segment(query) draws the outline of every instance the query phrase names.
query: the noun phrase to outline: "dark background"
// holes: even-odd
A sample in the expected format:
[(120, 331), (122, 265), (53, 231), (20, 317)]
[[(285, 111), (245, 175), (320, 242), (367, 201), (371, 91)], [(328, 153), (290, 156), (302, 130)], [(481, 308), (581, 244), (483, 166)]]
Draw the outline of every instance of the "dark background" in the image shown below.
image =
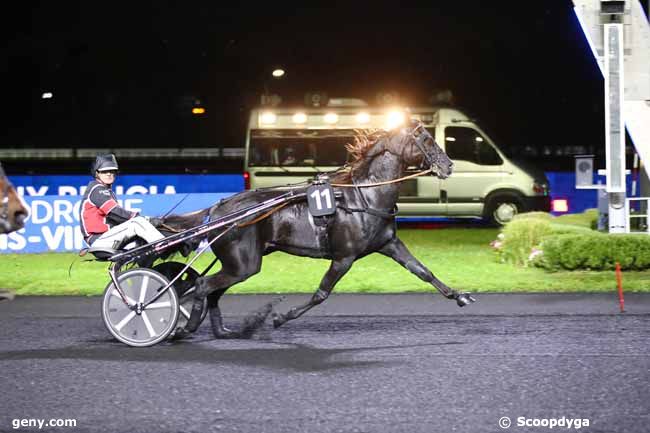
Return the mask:
[[(0, 133), (0, 146), (6, 148), (77, 147), (242, 147), (248, 110), (258, 102), (264, 88), (281, 95), (285, 102), (301, 102), (305, 92), (320, 90), (331, 96), (355, 96), (374, 102), (377, 92), (397, 91), (406, 104), (427, 103), (436, 90), (451, 89), (457, 105), (478, 119), (480, 125), (512, 155), (527, 151), (548, 156), (587, 151), (604, 153), (603, 81), (569, 2), (552, 0), (543, 2), (483, 1), (438, 2), (428, 7), (399, 6), (396, 2), (331, 3), (327, 8), (288, 6), (261, 7), (250, 1), (239, 7), (221, 7), (215, 2), (42, 2), (2, 17), (6, 43), (3, 54), (5, 69), (5, 124)], [(270, 71), (279, 64), (288, 72), (281, 80), (270, 79)], [(196, 100), (208, 110), (204, 116), (194, 116), (189, 112)], [(45, 90), (55, 93), (52, 100), (40, 99)]]

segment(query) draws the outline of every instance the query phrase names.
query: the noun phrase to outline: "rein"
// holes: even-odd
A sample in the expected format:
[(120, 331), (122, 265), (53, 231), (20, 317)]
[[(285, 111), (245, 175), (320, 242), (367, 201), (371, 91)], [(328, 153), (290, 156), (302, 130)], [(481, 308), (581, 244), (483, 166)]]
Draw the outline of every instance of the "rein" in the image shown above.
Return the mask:
[[(433, 162), (423, 147), (422, 141), (426, 138), (422, 133), (415, 140), (415, 144), (423, 154), (428, 163), (430, 163), (430, 168), (425, 170), (395, 179), (385, 181), (361, 184), (355, 184), (354, 181), (350, 184), (333, 183), (329, 184), (333, 187), (344, 188), (356, 188), (363, 202), (363, 209), (354, 209), (339, 205), (339, 207), (348, 212), (366, 212), (382, 218), (389, 218), (395, 216), (396, 209), (386, 212), (370, 208), (359, 188), (375, 187), (397, 183), (431, 173), (434, 173)], [(265, 219), (276, 212), (285, 207), (289, 203), (284, 203), (276, 207), (250, 221), (239, 225), (240, 228), (255, 224)], [(161, 226), (172, 232), (178, 232), (180, 231), (164, 224)], [(414, 132), (423, 127), (420, 125), (410, 134), (414, 137)], [(268, 189), (274, 189), (277, 187), (272, 187)], [(289, 185), (282, 187), (283, 189)]]
[[(428, 133), (420, 133), (418, 137), (415, 136), (415, 132), (424, 127), (420, 124), (409, 134), (413, 138), (415, 144), (424, 156), (430, 168), (410, 175), (387, 181), (377, 182), (362, 184), (355, 184), (354, 177), (351, 172), (351, 184), (345, 184), (333, 183), (332, 186), (342, 188), (355, 188), (358, 194), (361, 199), (362, 205), (361, 209), (350, 208), (340, 204), (336, 206), (350, 213), (355, 212), (365, 212), (381, 218), (393, 218), (397, 213), (397, 207), (387, 211), (374, 209), (370, 208), (368, 203), (360, 188), (374, 187), (398, 183), (430, 173), (434, 173), (434, 161), (425, 150), (423, 146), (424, 140), (429, 136)], [(377, 156), (373, 154), (371, 157)], [(390, 150), (384, 150), (390, 152)]]
[[(284, 207), (288, 204), (288, 202), (279, 205), (271, 209), (265, 213), (257, 217), (252, 220), (238, 225), (239, 228), (247, 227), (247, 226), (255, 224), (260, 221), (268, 217), (274, 213), (278, 211)], [(181, 229), (176, 229), (166, 224), (161, 224), (160, 228), (161, 227), (170, 232), (177, 233), (185, 231)]]
[(397, 183), (413, 178), (421, 176), (432, 172), (431, 168), (406, 176), (392, 180), (379, 182), (362, 184), (347, 184), (333, 183), (330, 185), (334, 187), (349, 188), (374, 187), (396, 183)]
[[(410, 175), (388, 181), (363, 184), (346, 184), (332, 183), (331, 186), (345, 188), (357, 188), (374, 187), (396, 183), (424, 175), (433, 171), (432, 169), (428, 169)], [(288, 203), (284, 203), (274, 208), (254, 219), (245, 223), (239, 224), (240, 228), (255, 224), (265, 219), (274, 213), (285, 207)], [(367, 203), (364, 203), (364, 209), (352, 209), (344, 207), (342, 209), (352, 212), (360, 211), (372, 213), (376, 213), (377, 216), (386, 217), (394, 216), (394, 213), (387, 213), (380, 211), (376, 211), (367, 207)], [(161, 227), (168, 231), (175, 233), (179, 233), (184, 230), (174, 228), (166, 224), (162, 224)], [(361, 194), (362, 199), (365, 201), (365, 197)]]
[[(362, 184), (348, 184), (332, 183), (331, 185), (335, 187), (352, 188), (373, 187), (397, 183), (433, 172), (434, 161), (424, 148), (423, 143), (427, 136), (431, 137), (420, 123), (409, 135), (414, 139), (415, 146), (418, 148), (423, 155), (430, 168), (410, 175), (388, 181)], [(366, 155), (363, 159), (374, 158), (378, 154), (374, 154), (372, 155)], [(415, 133), (421, 129), (425, 131), (420, 133), (416, 138)], [(385, 151), (390, 152), (390, 150), (386, 150)]]
[(239, 225), (240, 228), (255, 224), (260, 221), (268, 217), (274, 213), (278, 211), (287, 205), (290, 202), (286, 202), (284, 203), (279, 205), (260, 216), (250, 221), (240, 224)]

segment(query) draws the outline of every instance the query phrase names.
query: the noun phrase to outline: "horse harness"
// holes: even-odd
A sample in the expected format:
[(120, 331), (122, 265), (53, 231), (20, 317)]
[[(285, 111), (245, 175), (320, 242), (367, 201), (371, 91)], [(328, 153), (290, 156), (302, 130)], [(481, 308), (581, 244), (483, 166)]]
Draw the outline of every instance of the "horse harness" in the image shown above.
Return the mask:
[[(361, 189), (363, 187), (370, 187), (402, 182), (402, 181), (432, 172), (435, 161), (433, 159), (424, 148), (424, 141), (431, 136), (421, 123), (409, 134), (414, 138), (414, 142), (423, 155), (430, 168), (404, 177), (388, 181), (366, 184), (357, 184), (354, 179), (353, 175), (350, 176), (352, 184), (329, 184), (329, 179), (327, 175), (317, 177), (317, 183), (326, 183), (332, 186), (341, 187), (350, 187), (354, 188), (360, 198), (362, 208), (351, 208), (340, 202), (337, 198), (342, 198), (342, 193), (335, 194), (335, 207), (340, 209), (350, 214), (355, 213), (364, 212), (379, 218), (388, 219), (394, 218), (398, 212), (398, 208), (396, 204), (392, 209), (375, 209), (370, 207), (366, 198)], [(331, 256), (329, 237), (329, 228), (334, 219), (335, 212), (327, 215), (310, 215), (312, 219), (315, 233), (322, 251)], [(275, 207), (250, 221), (239, 225), (240, 228), (255, 224), (265, 219), (289, 204), (287, 201)], [(417, 131), (421, 132), (416, 136)]]
[[(338, 207), (349, 213), (360, 212), (364, 212), (377, 217), (387, 219), (395, 217), (398, 211), (397, 204), (391, 209), (374, 209), (370, 207), (364, 195), (361, 190), (361, 187), (370, 187), (393, 183), (398, 183), (410, 178), (416, 177), (431, 172), (435, 162), (424, 147), (424, 143), (427, 138), (432, 138), (428, 131), (424, 127), (421, 123), (410, 133), (416, 146), (423, 155), (427, 163), (430, 168), (424, 171), (400, 178), (389, 181), (360, 185), (355, 182), (354, 177), (352, 172), (350, 178), (353, 185), (348, 185), (334, 184), (334, 186), (343, 187), (353, 187), (361, 199), (362, 207), (361, 209), (350, 208), (337, 202)], [(390, 152), (389, 150), (383, 150), (385, 151)], [(374, 154), (369, 157), (374, 157)]]
[[(380, 182), (376, 184), (368, 184), (360, 185), (355, 182), (353, 172), (350, 177), (352, 185), (344, 185), (334, 184), (335, 186), (346, 187), (353, 187), (360, 198), (362, 208), (351, 208), (338, 201), (336, 203), (336, 207), (350, 214), (363, 212), (376, 217), (386, 219), (392, 219), (397, 215), (398, 211), (397, 204), (391, 209), (374, 209), (370, 207), (366, 198), (360, 187), (378, 186), (383, 184), (398, 183), (409, 178), (414, 177), (431, 172), (435, 162), (424, 148), (424, 141), (431, 136), (421, 123), (411, 133), (415, 144), (424, 156), (424, 157), (430, 169), (412, 175), (386, 182)], [(330, 253), (330, 247), (328, 234), (330, 225), (333, 220), (333, 214), (321, 216), (312, 216), (314, 222), (315, 230), (319, 243), (329, 255)], [(417, 131), (420, 131), (418, 135), (415, 135)]]

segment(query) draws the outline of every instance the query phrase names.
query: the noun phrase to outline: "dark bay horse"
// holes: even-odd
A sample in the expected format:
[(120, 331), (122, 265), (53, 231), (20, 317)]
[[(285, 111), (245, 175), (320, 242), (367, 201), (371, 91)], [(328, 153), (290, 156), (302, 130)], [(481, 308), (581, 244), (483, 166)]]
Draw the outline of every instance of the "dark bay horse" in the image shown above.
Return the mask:
[(0, 234), (10, 233), (24, 227), (24, 221), (28, 214), (28, 210), (26, 204), (18, 194), (9, 180), (6, 176), (1, 164), (0, 166)]
[[(180, 337), (198, 329), (203, 298), (208, 297), (212, 330), (216, 338), (235, 337), (234, 333), (224, 327), (219, 304), (220, 297), (232, 286), (260, 272), (263, 256), (276, 251), (283, 251), (294, 255), (331, 260), (331, 264), (314, 295), (307, 303), (291, 309), (285, 314), (273, 312), (273, 322), (275, 327), (297, 318), (313, 307), (327, 299), (336, 284), (358, 259), (375, 252), (390, 257), (421, 279), (431, 284), (445, 297), (456, 301), (460, 307), (475, 301), (470, 295), (453, 290), (438, 279), (419, 261), (412, 255), (396, 233), (395, 208), (399, 192), (399, 183), (392, 183), (371, 187), (361, 185), (397, 179), (404, 175), (407, 167), (420, 165), (430, 169), (439, 177), (444, 179), (452, 173), (452, 162), (420, 123), (413, 123), (404, 129), (367, 136), (360, 135), (348, 148), (352, 158), (347, 170), (336, 174), (329, 180), (333, 183), (350, 183), (359, 187), (334, 188), (344, 195), (338, 202), (335, 214), (327, 217), (312, 217), (306, 202), (291, 203), (256, 223), (232, 230), (212, 246), (212, 250), (222, 263), (222, 269), (215, 274), (199, 278), (196, 282), (194, 307), (185, 329), (176, 331)], [(207, 210), (211, 220), (278, 195), (284, 191), (270, 189), (240, 193)], [(166, 224), (180, 228), (187, 228), (200, 223), (201, 212), (192, 216), (171, 216), (164, 220)]]

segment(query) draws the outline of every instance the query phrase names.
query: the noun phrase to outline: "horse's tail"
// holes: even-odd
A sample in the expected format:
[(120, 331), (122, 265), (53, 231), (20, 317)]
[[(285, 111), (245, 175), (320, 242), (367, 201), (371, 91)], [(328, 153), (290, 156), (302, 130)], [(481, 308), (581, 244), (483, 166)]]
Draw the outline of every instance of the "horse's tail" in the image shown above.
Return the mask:
[(201, 210), (183, 214), (173, 214), (163, 218), (163, 228), (166, 226), (174, 231), (184, 231), (202, 224), (209, 213), (211, 208), (207, 208)]

